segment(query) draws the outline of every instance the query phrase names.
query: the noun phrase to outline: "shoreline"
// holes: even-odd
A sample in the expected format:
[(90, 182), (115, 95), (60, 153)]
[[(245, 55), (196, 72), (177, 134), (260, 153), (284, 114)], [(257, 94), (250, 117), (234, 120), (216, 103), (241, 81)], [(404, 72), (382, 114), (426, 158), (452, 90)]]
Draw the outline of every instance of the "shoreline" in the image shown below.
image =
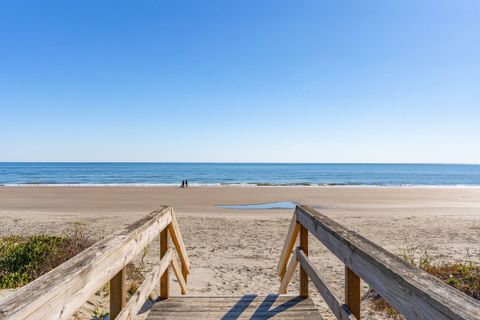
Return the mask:
[[(473, 189), (480, 189), (480, 185), (456, 184), (458, 185), (439, 185), (417, 184), (393, 185), (352, 184), (312, 184), (308, 185), (302, 184), (252, 184), (248, 183), (244, 184), (240, 183), (236, 184), (219, 184), (215, 183), (209, 184), (203, 184), (189, 183), (189, 188), (220, 188), (224, 187), (229, 188), (309, 188), (364, 188), (407, 189), (411, 188), (428, 189), (456, 189), (460, 188)], [(0, 188), (18, 188), (41, 187), (66, 187), (73, 188), (77, 187), (98, 188), (104, 187), (135, 188), (180, 188), (179, 184), (158, 184), (138, 183), (100, 184), (93, 183), (91, 184), (0, 184)]]

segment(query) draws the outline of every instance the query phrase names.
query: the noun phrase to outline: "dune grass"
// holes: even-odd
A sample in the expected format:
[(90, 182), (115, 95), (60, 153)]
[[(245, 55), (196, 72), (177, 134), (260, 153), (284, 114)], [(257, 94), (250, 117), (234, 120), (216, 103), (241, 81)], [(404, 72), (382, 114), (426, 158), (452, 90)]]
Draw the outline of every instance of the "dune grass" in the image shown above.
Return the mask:
[(91, 238), (86, 235), (82, 228), (78, 226), (74, 226), (73, 228), (68, 230), (62, 235), (50, 235), (44, 234), (28, 236), (5, 236), (0, 238), (0, 288), (5, 289), (9, 288), (11, 289), (23, 286), (41, 276), (91, 246), (94, 242)]

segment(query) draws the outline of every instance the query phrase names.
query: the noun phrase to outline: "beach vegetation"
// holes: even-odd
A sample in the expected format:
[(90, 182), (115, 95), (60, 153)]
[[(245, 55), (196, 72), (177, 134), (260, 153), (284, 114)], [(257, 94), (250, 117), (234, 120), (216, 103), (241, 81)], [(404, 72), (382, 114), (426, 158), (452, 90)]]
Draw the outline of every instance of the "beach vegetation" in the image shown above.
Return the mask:
[(132, 263), (127, 264), (126, 268), (127, 282), (127, 293), (129, 297), (133, 295), (138, 289), (143, 282), (145, 278), (144, 273), (145, 275), (145, 267), (143, 263), (143, 261), (139, 266)]
[(68, 230), (62, 235), (50, 235), (44, 234), (28, 236), (16, 236), (16, 235), (0, 237), (0, 288), (5, 289), (10, 289), (20, 287), (25, 285), (46, 273), (59, 265), (73, 257), (93, 244), (94, 242), (83, 230), (80, 226), (76, 226)]
[[(86, 233), (84, 224), (76, 223), (70, 228), (60, 235), (41, 234), (28, 236), (23, 236), (13, 235), (0, 237), (0, 289), (13, 289), (21, 287), (27, 284), (55, 268), (86, 249), (95, 243), (95, 240)], [(138, 289), (140, 285), (144, 280), (145, 266), (145, 259), (149, 251), (148, 247), (143, 250), (139, 265), (132, 263), (127, 264), (126, 268), (127, 278), (127, 292), (129, 297), (133, 295)], [(93, 314), (93, 319), (108, 319), (108, 312), (96, 308)], [(109, 281), (97, 291), (96, 295), (109, 295)]]
[[(127, 299), (130, 299), (131, 296), (133, 296), (145, 279), (145, 275), (148, 271), (145, 265), (144, 258), (143, 256), (139, 263), (135, 263), (131, 262), (126, 265), (126, 285)], [(96, 291), (96, 295), (101, 296), (108, 296), (110, 293), (110, 282), (107, 282), (100, 288)]]
[(105, 320), (109, 319), (109, 312), (104, 310), (100, 310), (98, 307), (94, 309), (93, 315), (93, 319), (96, 320)]

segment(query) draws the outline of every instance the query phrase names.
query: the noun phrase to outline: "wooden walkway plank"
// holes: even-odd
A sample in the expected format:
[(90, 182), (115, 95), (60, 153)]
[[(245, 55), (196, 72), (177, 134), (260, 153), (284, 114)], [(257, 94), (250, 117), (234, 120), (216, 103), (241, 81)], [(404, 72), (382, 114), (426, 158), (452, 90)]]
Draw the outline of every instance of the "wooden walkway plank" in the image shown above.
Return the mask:
[(297, 296), (277, 295), (272, 294), (266, 296), (248, 295), (233, 297), (224, 296), (222, 297), (207, 296), (203, 297), (199, 296), (195, 297), (172, 297), (166, 300), (162, 300), (155, 303), (148, 316), (147, 320), (157, 320), (170, 319), (174, 320), (183, 319), (284, 319), (316, 319), (321, 320), (320, 314), (317, 308), (311, 299)]

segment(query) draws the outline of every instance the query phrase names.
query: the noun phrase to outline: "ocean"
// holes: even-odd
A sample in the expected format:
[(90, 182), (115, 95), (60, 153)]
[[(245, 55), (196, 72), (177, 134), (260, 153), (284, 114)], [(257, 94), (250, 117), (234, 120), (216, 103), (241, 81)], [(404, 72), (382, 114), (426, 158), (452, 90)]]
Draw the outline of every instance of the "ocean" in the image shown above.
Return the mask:
[(320, 186), (324, 185), (341, 186), (471, 186), (480, 187), (480, 165), (442, 164), (348, 164), (250, 163), (94, 163), (38, 163), (0, 162), (0, 185), (6, 186), (17, 185), (84, 185), (88, 186), (105, 185), (179, 185), (185, 178), (191, 186), (204, 185), (301, 186)]

